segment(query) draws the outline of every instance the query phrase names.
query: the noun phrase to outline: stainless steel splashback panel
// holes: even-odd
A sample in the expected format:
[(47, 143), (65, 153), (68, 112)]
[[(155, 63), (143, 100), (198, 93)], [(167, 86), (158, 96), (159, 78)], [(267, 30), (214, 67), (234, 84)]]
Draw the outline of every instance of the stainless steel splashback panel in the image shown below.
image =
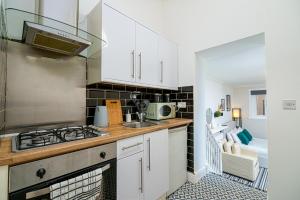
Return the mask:
[(7, 130), (35, 126), (59, 124), (85, 124), (86, 92), (86, 59), (82, 57), (69, 57), (33, 48), (24, 44), (8, 41), (7, 86), (7, 107), (6, 111)]
[(0, 0), (0, 135), (4, 133), (5, 123), (5, 95), (6, 79), (7, 61), (6, 57), (7, 53), (7, 43), (6, 39), (4, 39), (7, 35), (6, 30), (6, 26), (4, 5), (4, 1)]

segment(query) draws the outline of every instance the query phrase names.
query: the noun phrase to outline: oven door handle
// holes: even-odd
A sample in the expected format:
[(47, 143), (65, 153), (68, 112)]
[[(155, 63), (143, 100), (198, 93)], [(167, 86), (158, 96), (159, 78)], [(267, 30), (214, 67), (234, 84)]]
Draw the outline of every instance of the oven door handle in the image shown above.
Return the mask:
[[(37, 190), (26, 193), (26, 199), (30, 199), (45, 195), (50, 193), (50, 187), (46, 187), (48, 188), (44, 188)], [(101, 168), (103, 173), (105, 171), (109, 169), (110, 169), (111, 165), (110, 167), (110, 164), (108, 164), (106, 165)]]

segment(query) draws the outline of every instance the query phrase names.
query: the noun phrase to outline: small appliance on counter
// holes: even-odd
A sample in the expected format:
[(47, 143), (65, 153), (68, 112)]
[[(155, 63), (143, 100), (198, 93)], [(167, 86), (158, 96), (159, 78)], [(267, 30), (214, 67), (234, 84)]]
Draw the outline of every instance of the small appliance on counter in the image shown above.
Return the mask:
[(160, 120), (174, 118), (176, 117), (176, 103), (172, 102), (167, 102), (169, 103), (150, 103), (147, 109), (146, 116), (146, 118), (154, 120)]
[(164, 94), (164, 102), (171, 102), (170, 99), (170, 94)]
[(158, 103), (162, 102), (162, 94), (156, 93), (154, 95), (154, 103)]
[(96, 108), (94, 118), (94, 126), (99, 127), (107, 127), (108, 125), (108, 115), (106, 106), (96, 106)]

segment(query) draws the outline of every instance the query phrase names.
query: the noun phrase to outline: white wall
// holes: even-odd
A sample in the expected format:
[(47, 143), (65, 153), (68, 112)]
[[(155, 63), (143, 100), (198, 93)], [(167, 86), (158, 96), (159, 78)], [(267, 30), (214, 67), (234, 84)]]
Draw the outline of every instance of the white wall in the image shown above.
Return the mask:
[[(233, 88), (206, 76), (205, 85), (205, 105), (206, 109), (211, 108), (214, 113), (218, 108), (218, 107), (221, 103), (221, 99), (225, 99), (225, 105), (226, 107), (226, 95), (231, 95), (232, 98), (233, 96)], [(213, 118), (213, 124), (217, 125), (221, 125), (227, 122), (232, 121), (232, 116), (231, 111), (227, 111), (225, 107), (225, 111), (223, 111), (223, 117)]]
[[(300, 136), (299, 122), (300, 116), (300, 109), (299, 105), (300, 99), (300, 81), (299, 77), (300, 71), (300, 25), (300, 0), (266, 0), (266, 44), (267, 66), (267, 78), (268, 102), (268, 119), (267, 126), (269, 142), (269, 175), (268, 194), (270, 200), (283, 200), (281, 199), (293, 200), (300, 199), (299, 180), (300, 158), (299, 160), (300, 144), (299, 146)], [(282, 99), (294, 99), (298, 101), (297, 110), (291, 111), (282, 109)]]
[(267, 120), (265, 119), (254, 119), (250, 117), (249, 116), (249, 91), (252, 89), (258, 89), (265, 88), (265, 85), (254, 85), (254, 86), (234, 88), (234, 92), (232, 100), (232, 106), (234, 107), (241, 108), (242, 112), (242, 116), (243, 128), (244, 128), (248, 129), (251, 134), (255, 137), (260, 138), (267, 138)]
[[(205, 175), (206, 171), (206, 159), (205, 155), (206, 149), (206, 135), (205, 137), (206, 129), (206, 111), (209, 107), (215, 112), (223, 97), (225, 99), (227, 94), (231, 95), (231, 98), (233, 98), (233, 88), (215, 80), (207, 75), (206, 62), (199, 52), (196, 57), (196, 61), (197, 65), (195, 73), (197, 77), (194, 89), (194, 109), (195, 107), (194, 117), (194, 171), (197, 176), (201, 176)], [(222, 124), (231, 121), (231, 112), (224, 111), (224, 115), (225, 116), (213, 119), (216, 124)]]
[(163, 31), (163, 7), (162, 0), (109, 0), (102, 0), (114, 8), (120, 11), (151, 29), (159, 33)]
[(193, 85), (195, 80), (195, 69), (196, 63), (195, 52), (226, 43), (249, 36), (264, 32), (263, 21), (263, 8), (261, 0), (228, 0), (224, 1), (216, 0), (164, 0), (164, 31), (166, 35), (179, 44), (179, 84), (182, 86)]

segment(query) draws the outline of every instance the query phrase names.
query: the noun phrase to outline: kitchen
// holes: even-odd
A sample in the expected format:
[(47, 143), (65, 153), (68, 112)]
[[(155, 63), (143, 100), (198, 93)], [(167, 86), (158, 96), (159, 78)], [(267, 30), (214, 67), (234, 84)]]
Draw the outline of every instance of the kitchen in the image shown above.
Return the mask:
[[(178, 88), (177, 45), (106, 3), (99, 1), (86, 9), (84, 1), (64, 1), (70, 10), (66, 15), (65, 10), (66, 5), (57, 8), (52, 1), (33, 1), (24, 6), (17, 1), (17, 7), (8, 1), (5, 8), (1, 0), (1, 16), (7, 17), (1, 34), (9, 40), (1, 40), (1, 54), (6, 62), (1, 63), (1, 70), (6, 70), (4, 93), (3, 108), (4, 112), (3, 122), (5, 126), (1, 129), (0, 168), (1, 183), (0, 188), (0, 199), (117, 199), (147, 199), (151, 200), (165, 198), (187, 181), (187, 169), (193, 165), (187, 162), (187, 142), (192, 128), (193, 108), (193, 88), (187, 87)], [(32, 4), (32, 13), (18, 7), (28, 7)]]

